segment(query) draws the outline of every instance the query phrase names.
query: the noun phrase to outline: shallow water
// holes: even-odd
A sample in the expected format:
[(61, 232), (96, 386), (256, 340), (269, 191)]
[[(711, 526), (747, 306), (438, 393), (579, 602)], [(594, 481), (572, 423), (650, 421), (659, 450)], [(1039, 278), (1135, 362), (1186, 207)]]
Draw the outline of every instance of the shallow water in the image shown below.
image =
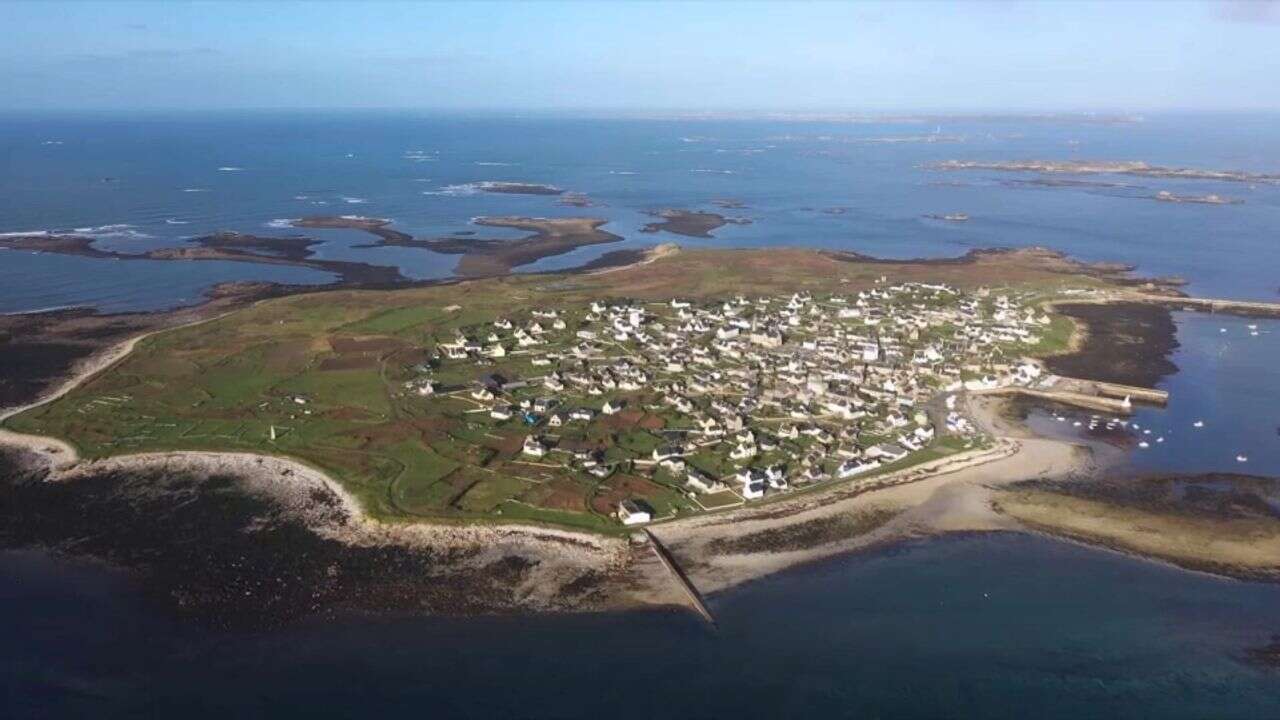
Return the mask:
[[(1280, 476), (1280, 321), (1238, 318), (1194, 313), (1176, 313), (1180, 345), (1171, 359), (1180, 369), (1160, 385), (1170, 391), (1170, 403), (1165, 409), (1141, 408), (1133, 415), (1150, 447), (1134, 454), (1133, 464), (1144, 469), (1180, 472), (1221, 471)], [(1238, 462), (1237, 456), (1244, 456), (1247, 462)], [(1163, 436), (1164, 443), (1154, 442)]]
[[(1137, 405), (1126, 429), (1117, 428), (1117, 434), (1128, 433), (1134, 446), (1128, 457), (1127, 467), (1138, 471), (1187, 474), (1225, 472), (1280, 477), (1280, 321), (1178, 311), (1174, 316), (1179, 346), (1170, 358), (1179, 369), (1157, 384), (1171, 395), (1167, 407)], [(1027, 425), (1038, 434), (1072, 440), (1088, 435), (1089, 413), (1032, 409)], [(1102, 416), (1098, 421), (1099, 428), (1118, 417)]]

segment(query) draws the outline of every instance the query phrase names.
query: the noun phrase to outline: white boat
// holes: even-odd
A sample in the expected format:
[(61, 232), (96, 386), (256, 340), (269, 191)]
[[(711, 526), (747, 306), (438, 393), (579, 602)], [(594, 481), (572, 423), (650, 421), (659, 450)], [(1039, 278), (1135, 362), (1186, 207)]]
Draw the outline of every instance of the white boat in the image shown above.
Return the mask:
[(1140, 448), (1144, 448), (1143, 449), (1149, 448), (1149, 443), (1145, 442), (1147, 441), (1143, 441), (1138, 444), (1139, 449)]
[(1202, 420), (1198, 420), (1193, 423), (1193, 427), (1198, 428), (1202, 428), (1204, 427), (1204, 423)]
[(1236, 456), (1236, 461), (1242, 463), (1247, 462), (1248, 460), (1247, 456), (1243, 455), (1244, 454), (1240, 454)]

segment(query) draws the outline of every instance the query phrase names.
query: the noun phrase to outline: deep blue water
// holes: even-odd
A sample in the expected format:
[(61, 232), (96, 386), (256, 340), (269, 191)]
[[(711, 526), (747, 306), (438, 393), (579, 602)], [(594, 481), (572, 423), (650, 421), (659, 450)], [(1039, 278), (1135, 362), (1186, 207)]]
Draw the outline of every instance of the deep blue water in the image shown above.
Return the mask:
[[(1280, 632), (1280, 587), (1221, 580), (1034, 538), (1005, 536), (937, 540), (878, 555), (852, 557), (790, 572), (712, 599), (722, 627), (713, 634), (682, 613), (647, 613), (586, 617), (360, 620), (253, 636), (213, 635), (166, 620), (117, 575), (32, 554), (0, 555), (0, 717), (317, 716), (383, 715), (581, 717), (592, 716), (1105, 717), (1280, 718), (1280, 674), (1241, 663), (1242, 650)], [(938, 125), (688, 122), (294, 114), (198, 117), (7, 117), (0, 120), (0, 232), (89, 228), (103, 247), (140, 250), (219, 229), (282, 234), (271, 221), (318, 213), (377, 215), (418, 236), (456, 232), (477, 214), (599, 215), (626, 240), (545, 259), (527, 270), (572, 267), (607, 251), (668, 240), (706, 246), (820, 245), (894, 257), (958, 255), (974, 247), (1048, 245), (1085, 259), (1133, 262), (1144, 273), (1184, 275), (1197, 295), (1275, 299), (1280, 280), (1280, 186), (1111, 178), (1140, 189), (1008, 187), (1012, 175), (981, 171), (943, 174), (920, 167), (944, 159), (1139, 159), (1156, 164), (1280, 172), (1280, 124), (1275, 117), (1156, 117), (1135, 125), (965, 121)], [(1131, 456), (1140, 470), (1280, 472), (1280, 322), (1244, 320), (1179, 312), (1178, 373), (1163, 381), (1173, 398), (1167, 409), (1141, 409), (1135, 419), (1166, 441)], [(112, 262), (0, 250), (0, 313), (81, 304), (123, 311), (192, 303), (213, 283), (241, 278), (323, 283), (323, 272), (230, 263)], [(637, 233), (651, 208), (708, 206), (717, 197), (742, 200), (753, 225), (722, 227), (711, 241)], [(325, 240), (320, 256), (398, 265), (412, 278), (447, 277), (458, 258), (415, 249), (357, 249), (368, 237), (351, 231), (311, 231)], [(488, 180), (548, 183), (586, 194), (602, 205), (584, 210), (556, 205), (554, 198), (471, 193), (465, 185)], [(1217, 193), (1247, 201), (1235, 206), (1173, 205), (1136, 197), (1163, 189), (1182, 194)], [(965, 211), (972, 221), (949, 225), (922, 215)], [(876, 140), (936, 135), (933, 142), (880, 142)]]
[(1245, 652), (1280, 631), (1280, 586), (1243, 583), (1197, 575), (1032, 537), (1015, 535), (954, 538), (912, 544), (887, 553), (848, 557), (787, 573), (711, 599), (720, 627), (714, 632), (688, 615), (658, 612), (576, 617), (348, 621), (248, 637), (210, 634), (156, 618), (122, 580), (98, 569), (57, 564), (29, 555), (0, 555), (0, 630), (7, 639), (0, 679), (10, 717), (419, 717), (604, 717), (1097, 718), (1267, 718), (1280, 716), (1280, 674), (1245, 663)]

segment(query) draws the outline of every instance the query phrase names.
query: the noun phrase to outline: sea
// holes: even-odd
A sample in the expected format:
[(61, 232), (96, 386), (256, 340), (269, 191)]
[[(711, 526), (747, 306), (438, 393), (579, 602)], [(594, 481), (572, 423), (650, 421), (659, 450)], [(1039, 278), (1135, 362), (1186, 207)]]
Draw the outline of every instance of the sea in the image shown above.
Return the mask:
[[(33, 551), (0, 552), (0, 716), (20, 718), (187, 716), (675, 717), (1042, 718), (1280, 718), (1280, 671), (1250, 663), (1247, 651), (1280, 635), (1280, 586), (1223, 579), (1034, 536), (1002, 534), (938, 537), (801, 567), (710, 597), (715, 629), (679, 612), (486, 618), (358, 617), (253, 633), (211, 631), (172, 619), (143, 599), (127, 573)], [(519, 235), (470, 224), (480, 215), (596, 216), (624, 240), (542, 259), (519, 272), (572, 268), (610, 251), (673, 241), (689, 247), (824, 247), (894, 258), (955, 257), (975, 248), (1047, 246), (1085, 260), (1130, 263), (1142, 274), (1182, 276), (1195, 296), (1280, 300), (1280, 185), (1124, 176), (1051, 176), (1089, 184), (1044, 183), (1039, 173), (934, 170), (943, 160), (1139, 160), (1165, 166), (1280, 174), (1280, 115), (1156, 115), (1123, 122), (1095, 116), (944, 118), (835, 122), (746, 119), (653, 119), (504, 114), (469, 116), (387, 112), (39, 115), (12, 111), (0, 116), (0, 233), (70, 231), (95, 237), (98, 247), (132, 252), (177, 244), (219, 229), (283, 236), (291, 219), (315, 214), (378, 216), (419, 237), (473, 230), (487, 238)], [(1160, 382), (1172, 398), (1167, 408), (1140, 408), (1133, 419), (1148, 446), (1129, 451), (1131, 472), (1239, 472), (1280, 477), (1280, 322), (1178, 312), (1177, 372)], [(240, 279), (322, 284), (334, 278), (311, 269), (224, 262), (112, 261), (0, 249), (0, 314), (87, 305), (107, 312), (154, 310), (196, 303), (216, 283)], [(393, 265), (417, 280), (450, 277), (458, 257), (405, 248), (359, 248), (369, 236), (346, 230), (309, 230), (320, 257)], [(752, 223), (725, 225), (706, 240), (639, 231), (662, 208), (705, 208)], [(486, 193), (482, 182), (544, 183), (589, 197), (591, 208), (565, 207), (556, 197)], [(1220, 205), (1156, 201), (1161, 190), (1188, 197), (1215, 194), (1242, 202)], [(965, 223), (928, 217), (967, 214)]]

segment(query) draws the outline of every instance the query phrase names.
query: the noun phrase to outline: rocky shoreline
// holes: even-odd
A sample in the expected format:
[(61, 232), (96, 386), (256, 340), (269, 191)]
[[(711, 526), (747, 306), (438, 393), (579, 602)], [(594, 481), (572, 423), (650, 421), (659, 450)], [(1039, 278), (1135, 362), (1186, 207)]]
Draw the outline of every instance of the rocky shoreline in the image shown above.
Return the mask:
[(624, 594), (613, 589), (625, 574), (628, 547), (623, 542), (546, 533), (505, 533), (499, 529), (436, 529), (432, 538), (418, 530), (368, 529), (336, 490), (266, 462), (250, 472), (230, 461), (193, 462), (191, 456), (96, 464), (77, 469), (73, 475), (57, 474), (18, 454), (0, 452), (0, 548), (41, 548), (63, 555), (94, 558), (129, 571), (147, 596), (161, 608), (208, 626), (243, 629), (272, 627), (300, 620), (353, 612), (399, 612), (458, 614), (611, 609), (630, 605)]
[[(132, 571), (157, 603), (177, 613), (219, 626), (269, 626), (345, 612), (424, 612), (440, 614), (585, 611), (684, 605), (681, 589), (645, 544), (526, 526), (462, 526), (380, 523), (366, 519), (353, 499), (320, 472), (284, 458), (193, 452), (123, 457), (72, 467), (73, 447), (49, 455), (50, 439), (27, 438), (25, 453), (9, 451), (0, 462), (0, 548), (44, 548), (63, 554), (97, 558)], [(1084, 446), (1033, 437), (1016, 423), (1002, 421), (999, 401), (977, 400), (972, 412), (998, 440), (996, 446), (880, 479), (874, 488), (836, 487), (784, 501), (660, 524), (653, 528), (701, 592), (715, 592), (806, 562), (925, 535), (952, 532), (1037, 529), (997, 511), (996, 489), (1028, 480), (1066, 480), (1095, 474), (1114, 463), (1119, 451), (1101, 442)], [(70, 312), (12, 319), (8, 330), (37, 345), (50, 332), (89, 341), (67, 370), (82, 379), (110, 360), (119, 339), (212, 317), (246, 301), (285, 290), (261, 287), (172, 313), (107, 316)], [(1140, 303), (1070, 307), (1088, 328), (1072, 354), (1053, 359), (1088, 374), (1116, 368), (1114, 333), (1142, 312), (1138, 342), (1153, 348), (1136, 367), (1117, 370), (1119, 379), (1155, 379), (1173, 369), (1166, 359), (1175, 343), (1167, 309)], [(10, 399), (29, 400), (32, 393), (48, 396), (58, 373), (30, 376)], [(930, 261), (942, 266), (976, 261), (983, 253), (966, 258)], [(1051, 263), (1072, 264), (1054, 254), (1041, 260)]]

